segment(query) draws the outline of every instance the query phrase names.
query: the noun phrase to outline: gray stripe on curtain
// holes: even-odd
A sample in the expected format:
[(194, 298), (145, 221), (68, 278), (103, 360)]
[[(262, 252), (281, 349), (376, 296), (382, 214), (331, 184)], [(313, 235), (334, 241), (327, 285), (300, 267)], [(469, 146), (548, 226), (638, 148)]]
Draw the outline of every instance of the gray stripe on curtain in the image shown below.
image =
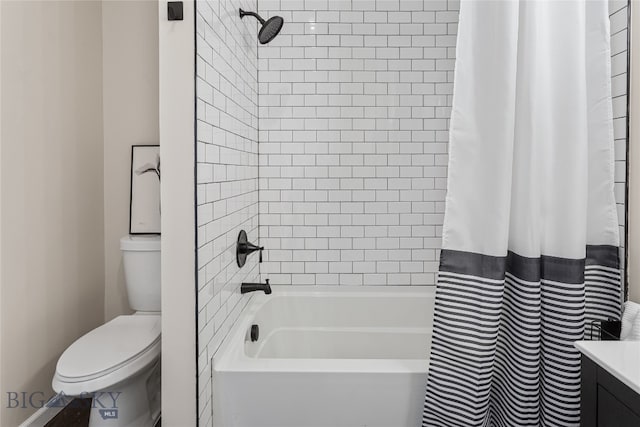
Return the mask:
[(527, 281), (538, 281), (543, 279), (565, 283), (584, 283), (585, 265), (596, 265), (611, 268), (619, 268), (618, 247), (606, 245), (588, 245), (586, 249), (586, 259), (568, 259), (542, 255), (538, 258), (531, 258), (522, 256), (510, 251), (506, 257), (500, 257), (460, 251), (448, 250), (442, 250), (440, 260), (440, 271), (486, 278), (496, 280), (504, 279), (504, 272), (508, 271), (518, 278)]

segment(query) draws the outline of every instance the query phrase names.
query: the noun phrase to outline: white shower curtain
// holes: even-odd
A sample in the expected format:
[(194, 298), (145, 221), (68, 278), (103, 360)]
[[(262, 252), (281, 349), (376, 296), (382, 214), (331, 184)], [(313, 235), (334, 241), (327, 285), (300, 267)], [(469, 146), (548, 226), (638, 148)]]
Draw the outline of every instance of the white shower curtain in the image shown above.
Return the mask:
[(613, 185), (613, 125), (611, 108), (609, 28), (606, 0), (544, 0), (512, 1), (461, 0), (450, 139), (449, 179), (436, 301), (434, 331), (423, 419), (423, 426), (579, 426), (580, 380), (580, 359), (572, 341), (582, 339), (587, 321), (620, 317), (619, 237)]

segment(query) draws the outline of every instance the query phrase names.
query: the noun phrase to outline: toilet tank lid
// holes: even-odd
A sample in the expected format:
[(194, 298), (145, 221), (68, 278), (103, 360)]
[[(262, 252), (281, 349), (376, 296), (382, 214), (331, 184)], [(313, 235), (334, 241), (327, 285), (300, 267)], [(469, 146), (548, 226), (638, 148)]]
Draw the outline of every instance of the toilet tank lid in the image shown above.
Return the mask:
[(120, 238), (120, 249), (128, 251), (160, 251), (161, 247), (161, 237), (158, 235), (142, 235), (138, 236), (131, 235)]

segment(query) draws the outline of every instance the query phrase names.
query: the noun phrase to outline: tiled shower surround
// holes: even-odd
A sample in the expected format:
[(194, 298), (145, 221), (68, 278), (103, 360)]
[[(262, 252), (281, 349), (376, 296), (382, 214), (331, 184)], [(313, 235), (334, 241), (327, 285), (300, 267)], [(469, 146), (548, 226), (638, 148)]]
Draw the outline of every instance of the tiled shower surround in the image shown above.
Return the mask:
[(624, 269), (624, 262), (625, 244), (624, 240), (625, 232), (625, 206), (627, 129), (627, 50), (628, 4), (626, 0), (609, 0), (609, 4), (611, 39), (611, 54), (612, 88), (614, 127), (615, 161), (615, 194), (617, 205), (620, 228), (621, 248), (621, 261)]
[(206, 426), (212, 422), (210, 361), (247, 301), (247, 297), (242, 297), (239, 290), (241, 282), (259, 280), (258, 255), (250, 256), (242, 270), (237, 267), (235, 257), (236, 242), (239, 231), (243, 229), (247, 231), (250, 241), (258, 241), (258, 99), (256, 27), (254, 21), (237, 19), (238, 7), (255, 10), (256, 0), (241, 1), (198, 1), (196, 19), (196, 71), (197, 157), (198, 295), (198, 363), (199, 425)]
[[(239, 293), (240, 282), (269, 278), (273, 284), (394, 285), (434, 285), (437, 270), (446, 185), (447, 149), (459, 2), (452, 0), (214, 0), (197, 2), (197, 129), (199, 426), (212, 426), (211, 359), (248, 299)], [(621, 229), (624, 234), (624, 201), (626, 130), (626, 1), (611, 0), (612, 63), (616, 151), (616, 189)], [(238, 19), (238, 7), (269, 17), (278, 14), (286, 21), (281, 33), (270, 44), (257, 47), (257, 22), (252, 18)], [(265, 246), (264, 263), (257, 265), (257, 255), (249, 256), (247, 265), (240, 270), (235, 263), (235, 241), (241, 227), (249, 232), (249, 240)]]
[(261, 271), (276, 283), (336, 285), (434, 285), (437, 268), (446, 185), (448, 127), (453, 86), (453, 74), (459, 2), (442, 0), (420, 1), (347, 1), (259, 0), (261, 13), (282, 15), (286, 23), (282, 34), (270, 44), (259, 49), (260, 231), (261, 241), (268, 249)]

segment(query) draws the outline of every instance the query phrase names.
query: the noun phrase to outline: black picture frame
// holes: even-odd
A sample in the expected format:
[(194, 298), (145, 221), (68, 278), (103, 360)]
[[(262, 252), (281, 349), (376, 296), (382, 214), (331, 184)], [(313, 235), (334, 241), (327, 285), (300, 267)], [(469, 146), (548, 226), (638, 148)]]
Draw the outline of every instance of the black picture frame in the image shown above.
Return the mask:
[(131, 150), (130, 185), (129, 222), (129, 235), (161, 235), (160, 222), (160, 152), (160, 145), (132, 145)]

